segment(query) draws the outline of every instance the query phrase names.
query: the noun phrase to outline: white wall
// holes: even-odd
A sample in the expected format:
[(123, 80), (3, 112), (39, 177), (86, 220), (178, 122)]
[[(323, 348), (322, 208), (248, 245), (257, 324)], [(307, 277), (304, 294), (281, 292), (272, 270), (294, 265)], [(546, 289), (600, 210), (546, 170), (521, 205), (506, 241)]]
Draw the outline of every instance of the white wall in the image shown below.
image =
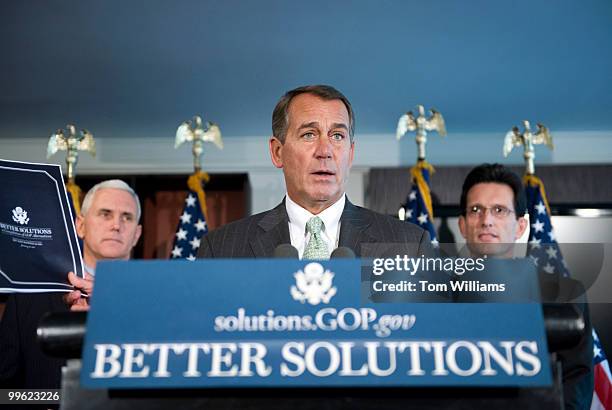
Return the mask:
[[(119, 176), (123, 174), (155, 174), (190, 173), (193, 169), (191, 151), (187, 144), (175, 150), (172, 138), (153, 138), (142, 135), (133, 135), (125, 138), (101, 137), (96, 138), (97, 155), (94, 159), (87, 154), (81, 155), (77, 169), (78, 174), (105, 174)], [(248, 173), (252, 189), (252, 201), (251, 208), (254, 213), (271, 208), (280, 201), (285, 191), (282, 172), (271, 165), (267, 145), (267, 136), (255, 137), (224, 137), (225, 148), (221, 151), (210, 144), (204, 155), (203, 167), (207, 172)], [(410, 166), (416, 159), (416, 148), (413, 138), (405, 138), (398, 142), (392, 134), (367, 134), (356, 136), (356, 151), (355, 160), (347, 188), (349, 199), (359, 205), (364, 205), (367, 177), (370, 167), (385, 167)], [(487, 161), (517, 164), (522, 163), (522, 152), (517, 148), (507, 160), (501, 156), (504, 133), (456, 133), (444, 138), (434, 135), (428, 136), (427, 159), (434, 165), (450, 165), (475, 164)], [(551, 152), (543, 146), (538, 146), (536, 164), (609, 163), (612, 156), (612, 131), (559, 132), (554, 132), (555, 151)], [(0, 158), (4, 159), (34, 162), (49, 162), (63, 164), (65, 156), (61, 151), (47, 161), (46, 156), (47, 137), (13, 138), (2, 136), (0, 140)]]

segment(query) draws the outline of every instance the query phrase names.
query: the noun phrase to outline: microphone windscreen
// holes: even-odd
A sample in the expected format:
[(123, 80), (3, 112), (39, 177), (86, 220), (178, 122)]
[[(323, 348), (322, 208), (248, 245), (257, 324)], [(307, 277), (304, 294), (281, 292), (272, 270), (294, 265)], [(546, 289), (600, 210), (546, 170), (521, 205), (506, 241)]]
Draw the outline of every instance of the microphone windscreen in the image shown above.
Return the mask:
[(346, 247), (338, 247), (331, 253), (330, 257), (331, 259), (336, 258), (356, 258), (355, 254), (350, 248)]
[(299, 255), (297, 249), (290, 244), (282, 244), (277, 246), (274, 250), (273, 257), (276, 258), (283, 258), (298, 259)]

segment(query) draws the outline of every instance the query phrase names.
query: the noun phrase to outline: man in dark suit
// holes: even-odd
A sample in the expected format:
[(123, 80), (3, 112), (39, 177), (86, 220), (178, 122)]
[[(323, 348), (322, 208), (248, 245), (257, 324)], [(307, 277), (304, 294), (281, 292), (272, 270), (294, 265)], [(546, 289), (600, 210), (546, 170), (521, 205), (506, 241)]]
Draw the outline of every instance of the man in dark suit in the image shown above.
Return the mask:
[(85, 196), (81, 212), (76, 221), (77, 234), (83, 241), (83, 257), (86, 278), (80, 279), (70, 272), (69, 281), (77, 288), (66, 295), (54, 293), (30, 294), (16, 294), (9, 297), (4, 315), (0, 323), (0, 386), (6, 388), (45, 389), (56, 389), (60, 387), (60, 370), (64, 360), (51, 358), (43, 354), (36, 340), (38, 323), (47, 312), (54, 312), (71, 310), (87, 310), (89, 305), (87, 298), (82, 298), (80, 289), (91, 294), (97, 261), (105, 259), (128, 259), (132, 249), (140, 237), (141, 227), (138, 223), (141, 212), (137, 195), (125, 182), (118, 180), (108, 180), (95, 185)]
[[(514, 244), (523, 234), (529, 225), (525, 217), (527, 202), (524, 189), (520, 178), (501, 164), (483, 164), (472, 169), (464, 181), (460, 202), (461, 214), (459, 221), (460, 231), (472, 256), (479, 257), (485, 255), (501, 258), (512, 258), (514, 253)], [(572, 348), (561, 350), (556, 353), (562, 365), (564, 404), (566, 409), (589, 409), (593, 393), (593, 343), (588, 306), (586, 302), (584, 287), (577, 280), (541, 273), (539, 278), (542, 301), (568, 302), (575, 300), (580, 302), (570, 304), (584, 318), (585, 328), (583, 335), (577, 344)]]
[[(274, 166), (283, 170), (287, 193), (283, 202), (273, 209), (224, 226), (210, 233), (202, 239), (198, 257), (271, 257), (279, 244), (292, 244), (302, 259), (327, 259), (334, 249), (341, 246), (350, 248), (359, 256), (380, 256), (381, 247), (371, 248), (365, 244), (402, 243), (404, 253), (414, 256), (431, 253), (428, 233), (417, 226), (355, 206), (346, 198), (345, 188), (354, 155), (354, 114), (350, 103), (346, 97), (333, 87), (321, 85), (300, 87), (287, 92), (278, 102), (273, 112), (272, 123), (273, 136), (269, 139), (269, 149)], [(385, 253), (393, 254), (390, 246)]]

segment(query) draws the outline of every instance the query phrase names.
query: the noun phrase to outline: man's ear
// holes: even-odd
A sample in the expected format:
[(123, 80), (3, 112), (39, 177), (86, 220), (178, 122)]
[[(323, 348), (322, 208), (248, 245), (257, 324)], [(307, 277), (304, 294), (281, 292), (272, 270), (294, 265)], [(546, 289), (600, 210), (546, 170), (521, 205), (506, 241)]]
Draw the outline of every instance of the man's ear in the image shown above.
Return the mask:
[(517, 219), (518, 224), (518, 228), (516, 234), (515, 240), (517, 240), (523, 235), (525, 231), (528, 226), (528, 222), (526, 218), (525, 217), (521, 217)]
[(77, 234), (80, 239), (84, 239), (86, 230), (85, 227), (84, 218), (82, 215), (78, 215), (75, 224)]
[(458, 224), (460, 232), (464, 239), (466, 238), (465, 228), (466, 230), (465, 221), (465, 217), (462, 215), (461, 215), (458, 220)]
[(135, 232), (134, 239), (132, 244), (132, 248), (136, 245), (141, 235), (142, 231), (142, 225), (138, 225)]
[(269, 148), (272, 161), (273, 165), (278, 168), (283, 168), (282, 153), (283, 145), (277, 137), (272, 136), (269, 141)]

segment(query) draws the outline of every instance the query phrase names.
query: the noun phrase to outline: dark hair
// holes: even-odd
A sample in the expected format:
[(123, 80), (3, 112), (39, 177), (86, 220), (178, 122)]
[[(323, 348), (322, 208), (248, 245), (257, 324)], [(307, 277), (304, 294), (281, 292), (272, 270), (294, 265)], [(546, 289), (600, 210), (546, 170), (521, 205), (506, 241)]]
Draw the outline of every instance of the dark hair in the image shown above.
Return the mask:
[(326, 101), (335, 100), (341, 100), (344, 104), (348, 112), (349, 118), (349, 132), (350, 140), (353, 141), (354, 129), (354, 114), (350, 102), (341, 92), (330, 86), (326, 85), (310, 85), (296, 88), (285, 93), (278, 102), (273, 112), (272, 119), (272, 128), (273, 136), (277, 138), (280, 142), (284, 144), (288, 125), (288, 110), (291, 100), (295, 97), (301, 94), (312, 94)]
[(470, 189), (475, 185), (481, 183), (496, 183), (508, 185), (512, 189), (514, 196), (514, 201), (515, 213), (517, 218), (524, 216), (526, 209), (526, 195), (520, 177), (504, 166), (496, 163), (494, 164), (485, 163), (472, 169), (467, 176), (463, 184), (460, 201), (461, 215), (466, 217), (467, 207), (467, 195)]

